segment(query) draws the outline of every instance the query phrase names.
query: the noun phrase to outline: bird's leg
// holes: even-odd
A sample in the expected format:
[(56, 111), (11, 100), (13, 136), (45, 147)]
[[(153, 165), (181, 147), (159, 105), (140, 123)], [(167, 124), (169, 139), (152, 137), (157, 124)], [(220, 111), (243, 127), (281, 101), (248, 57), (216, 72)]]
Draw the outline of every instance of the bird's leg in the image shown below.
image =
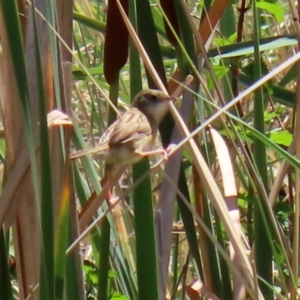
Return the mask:
[(152, 155), (162, 154), (164, 158), (164, 160), (168, 160), (169, 155), (172, 150), (176, 147), (176, 144), (171, 144), (166, 148), (168, 149), (159, 149), (148, 151), (143, 152), (141, 151), (135, 150), (134, 152), (139, 155), (143, 157), (149, 156)]
[(168, 154), (165, 149), (157, 149), (152, 151), (146, 151), (144, 152), (136, 150), (135, 149), (134, 153), (141, 156), (142, 157), (149, 157), (147, 156), (153, 155), (162, 154), (165, 161), (166, 160), (168, 159)]
[(143, 157), (149, 156), (151, 155), (164, 154), (165, 152), (165, 150), (163, 149), (155, 149), (157, 150), (146, 151), (142, 152), (144, 151), (135, 150), (134, 153)]

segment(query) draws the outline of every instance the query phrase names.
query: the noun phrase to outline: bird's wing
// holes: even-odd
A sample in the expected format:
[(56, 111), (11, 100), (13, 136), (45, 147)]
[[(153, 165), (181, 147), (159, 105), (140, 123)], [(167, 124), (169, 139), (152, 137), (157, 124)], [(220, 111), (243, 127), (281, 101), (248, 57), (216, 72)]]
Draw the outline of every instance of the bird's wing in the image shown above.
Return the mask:
[(111, 128), (107, 129), (111, 131), (106, 135), (110, 135), (108, 143), (110, 147), (119, 145), (143, 139), (145, 137), (152, 135), (152, 129), (151, 125), (145, 115), (136, 108), (130, 108), (127, 112), (122, 115), (116, 122), (112, 124)]

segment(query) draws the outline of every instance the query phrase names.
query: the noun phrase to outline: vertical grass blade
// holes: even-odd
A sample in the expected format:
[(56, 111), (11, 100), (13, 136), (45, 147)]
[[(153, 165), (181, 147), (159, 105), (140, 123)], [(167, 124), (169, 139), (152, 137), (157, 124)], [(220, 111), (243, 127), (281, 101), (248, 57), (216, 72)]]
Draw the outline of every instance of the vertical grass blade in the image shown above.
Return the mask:
[[(272, 276), (272, 255), (270, 235), (267, 231), (271, 229), (265, 226), (264, 216), (268, 216), (267, 210), (262, 202), (256, 197), (254, 208), (254, 230), (255, 252), (255, 257), (257, 272), (265, 281), (271, 285), (273, 281)], [(266, 191), (268, 188), (267, 162), (266, 159), (266, 148), (264, 143), (257, 139), (254, 139), (254, 158), (256, 165)], [(254, 127), (263, 134), (265, 133), (264, 114), (264, 100), (262, 88), (259, 88), (254, 95)], [(260, 36), (259, 21), (259, 15), (254, 0), (253, 5), (254, 28), (255, 52), (255, 79), (259, 79), (262, 75), (261, 70), (261, 56), (259, 50), (259, 40)], [(266, 299), (273, 299), (273, 291), (267, 286), (263, 282), (259, 281), (260, 288)]]

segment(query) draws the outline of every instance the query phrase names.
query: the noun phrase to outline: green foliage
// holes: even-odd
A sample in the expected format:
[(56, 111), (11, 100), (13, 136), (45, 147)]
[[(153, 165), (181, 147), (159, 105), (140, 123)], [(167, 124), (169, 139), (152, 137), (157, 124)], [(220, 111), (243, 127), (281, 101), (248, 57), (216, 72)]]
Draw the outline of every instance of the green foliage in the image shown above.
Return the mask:
[[(290, 56), (299, 59), (296, 38), (285, 34), (291, 30), (281, 24), (291, 10), (282, 1), (248, 1), (248, 7), (241, 7), (228, 1), (200, 1), (188, 2), (172, 1), (120, 1), (128, 19), (121, 14), (118, 2), (74, 1), (74, 7), (67, 1), (54, 3), (49, 0), (35, 8), (29, 1), (26, 11), (17, 0), (2, 0), (0, 7), (4, 21), (0, 29), (1, 63), (0, 95), (3, 130), (0, 141), (1, 183), (0, 299), (89, 299), (142, 300), (171, 299), (202, 298), (237, 299), (237, 291), (242, 299), (297, 299), (299, 271), (298, 265), (299, 241), (299, 176), (300, 166), (297, 147), (299, 122), (296, 84), (298, 80), (298, 67), (289, 62)], [(98, 144), (98, 137), (117, 116), (113, 106), (118, 106), (121, 112), (125, 111), (138, 90), (149, 88), (166, 88), (177, 96), (176, 109), (162, 121), (156, 147), (167, 147), (170, 141), (182, 148), (170, 148), (168, 160), (156, 165), (163, 157), (154, 155), (127, 170), (114, 184), (113, 195), (105, 190), (105, 164), (100, 156), (86, 157), (79, 161), (70, 161), (69, 152)], [(97, 219), (87, 233), (82, 224), (89, 212), (88, 224)], [(202, 288), (191, 287), (190, 283), (198, 283)], [(280, 36), (274, 36), (274, 27), (278, 31)], [(185, 123), (193, 137), (189, 136)]]
[(283, 9), (279, 3), (272, 3), (268, 1), (257, 1), (256, 5), (257, 7), (258, 8), (264, 10), (269, 13), (273, 15), (278, 23), (282, 22), (284, 18), (284, 13)]
[(271, 141), (277, 144), (288, 147), (290, 146), (293, 139), (293, 137), (291, 133), (287, 131), (277, 131), (275, 132), (270, 132), (268, 135)]

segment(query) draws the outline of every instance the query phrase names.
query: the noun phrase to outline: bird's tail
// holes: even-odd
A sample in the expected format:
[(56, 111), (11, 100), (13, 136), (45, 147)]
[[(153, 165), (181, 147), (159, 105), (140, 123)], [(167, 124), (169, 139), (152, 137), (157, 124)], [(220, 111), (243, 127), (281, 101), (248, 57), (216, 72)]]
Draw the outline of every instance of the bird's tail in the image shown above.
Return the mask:
[(105, 156), (108, 150), (108, 147), (105, 145), (99, 145), (94, 147), (81, 150), (70, 155), (70, 159), (76, 159), (89, 155), (98, 154), (102, 156)]

